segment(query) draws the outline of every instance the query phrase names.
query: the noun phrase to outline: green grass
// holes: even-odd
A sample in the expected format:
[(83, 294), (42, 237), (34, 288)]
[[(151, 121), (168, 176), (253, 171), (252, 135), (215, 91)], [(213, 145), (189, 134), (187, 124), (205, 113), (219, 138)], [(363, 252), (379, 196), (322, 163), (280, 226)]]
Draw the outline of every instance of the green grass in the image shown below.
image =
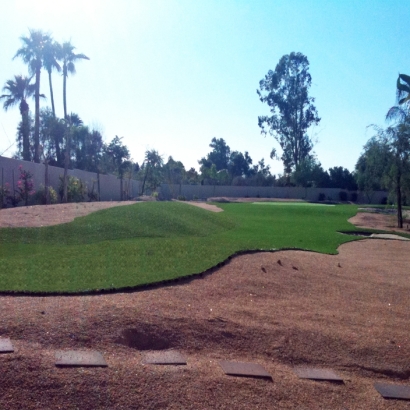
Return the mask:
[(238, 251), (296, 248), (335, 254), (339, 244), (359, 238), (337, 233), (337, 231), (358, 230), (346, 220), (357, 213), (357, 206), (349, 205), (310, 207), (280, 206), (275, 207), (233, 203), (218, 204), (225, 212), (213, 213), (187, 204), (172, 202), (151, 202), (106, 209), (62, 225), (39, 228), (0, 229), (0, 291), (47, 292), (77, 292), (101, 289), (111, 289), (137, 286), (201, 272), (219, 263)]

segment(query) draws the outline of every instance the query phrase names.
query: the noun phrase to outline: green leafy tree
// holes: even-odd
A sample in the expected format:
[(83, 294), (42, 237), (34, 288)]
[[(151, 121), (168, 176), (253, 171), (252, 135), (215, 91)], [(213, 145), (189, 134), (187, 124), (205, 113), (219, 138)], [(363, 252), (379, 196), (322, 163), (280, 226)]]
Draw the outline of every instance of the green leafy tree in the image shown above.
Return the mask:
[(185, 181), (187, 184), (194, 185), (199, 183), (200, 181), (200, 176), (196, 170), (194, 169), (196, 168), (191, 167), (185, 174)]
[(233, 151), (230, 155), (228, 166), (228, 170), (232, 181), (236, 177), (246, 177), (250, 176), (251, 172), (252, 160), (247, 151), (243, 154), (237, 151)]
[(162, 156), (155, 149), (145, 151), (145, 159), (141, 169), (143, 176), (143, 182), (141, 191), (141, 195), (144, 195), (145, 189), (147, 188), (154, 192), (161, 183), (163, 179), (163, 170), (162, 168), (164, 164)]
[(3, 88), (4, 94), (0, 96), (0, 100), (4, 100), (3, 107), (5, 111), (14, 106), (19, 105), (20, 114), (22, 118), (20, 126), (19, 133), (22, 137), (22, 159), (26, 161), (31, 161), (30, 148), (30, 140), (29, 142), (31, 128), (31, 124), (29, 114), (29, 106), (27, 102), (28, 98), (34, 95), (36, 89), (34, 84), (31, 84), (31, 78), (25, 77), (21, 75), (16, 75), (13, 80), (8, 80)]
[(111, 160), (114, 167), (115, 171), (120, 179), (120, 196), (122, 201), (124, 199), (124, 195), (123, 184), (124, 174), (131, 168), (132, 164), (130, 160), (130, 154), (127, 146), (122, 143), (122, 138), (115, 136), (108, 146), (105, 147), (105, 151), (108, 156)]
[(348, 169), (341, 167), (334, 167), (329, 169), (330, 183), (330, 187), (335, 188), (345, 189), (351, 191), (357, 191), (357, 184), (355, 180), (354, 176)]
[(355, 177), (359, 190), (365, 193), (370, 204), (371, 203), (374, 192), (384, 189), (386, 185), (385, 177), (390, 165), (393, 161), (389, 147), (384, 140), (381, 140), (373, 136), (363, 147), (363, 151), (358, 160), (355, 167)]
[(35, 116), (34, 139), (34, 162), (39, 163), (39, 144), (40, 122), (40, 81), (41, 69), (43, 65), (44, 50), (45, 44), (51, 41), (51, 36), (42, 32), (41, 30), (35, 30), (29, 29), (29, 36), (23, 36), (20, 38), (24, 46), (18, 49), (13, 59), (19, 57), (28, 65), (30, 74), (35, 75)]
[(48, 160), (48, 164), (59, 167), (64, 167), (64, 156), (66, 124), (62, 119), (55, 117), (51, 109), (47, 107), (41, 110), (40, 115), (40, 141), (43, 148), (43, 154)]
[(63, 43), (59, 48), (58, 55), (63, 64), (63, 94), (64, 116), (66, 119), (67, 115), (67, 97), (66, 86), (68, 75), (69, 73), (73, 75), (76, 73), (75, 63), (79, 60), (85, 59), (88, 60), (90, 58), (83, 54), (78, 54), (74, 53), (75, 47), (69, 41)]
[(163, 173), (166, 183), (172, 185), (181, 184), (185, 177), (186, 172), (183, 163), (180, 161), (175, 161), (170, 155), (167, 162), (163, 167)]
[(228, 164), (230, 156), (230, 148), (222, 138), (218, 139), (213, 137), (209, 146), (213, 149), (207, 156), (207, 157), (200, 160), (197, 162), (202, 166), (200, 167), (210, 168), (212, 164), (215, 164), (217, 172), (223, 169), (228, 169)]
[(72, 142), (71, 144), (73, 133), (80, 127), (82, 127), (83, 123), (79, 116), (76, 114), (71, 113), (70, 115), (65, 117), (62, 121), (65, 126), (66, 145), (65, 152), (64, 166), (63, 189), (63, 202), (66, 203), (68, 202), (68, 186), (69, 182), (68, 175), (68, 169), (71, 156), (72, 146)]
[[(301, 53), (292, 53), (281, 58), (274, 71), (270, 70), (266, 76), (260, 82), (260, 88), (257, 92), (261, 102), (267, 103), (270, 108), (271, 116), (258, 116), (258, 124), (261, 129), (261, 133), (265, 135), (269, 132), (279, 144), (283, 152), (281, 157), (286, 174), (290, 172), (303, 160), (309, 156), (314, 144), (306, 133), (310, 126), (319, 124), (320, 120), (314, 104), (314, 98), (309, 96), (309, 89), (311, 85), (311, 76), (309, 72), (309, 60)], [(275, 156), (275, 150), (272, 150), (271, 157)]]
[(309, 187), (325, 188), (330, 186), (330, 178), (328, 173), (324, 171), (320, 163), (316, 161), (315, 157), (308, 157), (303, 160), (296, 166), (294, 171), (292, 174), (291, 179), (296, 186)]
[(379, 143), (380, 149), (384, 153), (385, 161), (383, 162), (384, 168), (382, 172), (384, 186), (395, 196), (395, 201), (397, 208), (397, 227), (403, 228), (403, 219), (402, 206), (405, 201), (405, 194), (410, 185), (410, 117), (404, 121), (384, 129), (375, 126), (377, 133), (375, 140)]

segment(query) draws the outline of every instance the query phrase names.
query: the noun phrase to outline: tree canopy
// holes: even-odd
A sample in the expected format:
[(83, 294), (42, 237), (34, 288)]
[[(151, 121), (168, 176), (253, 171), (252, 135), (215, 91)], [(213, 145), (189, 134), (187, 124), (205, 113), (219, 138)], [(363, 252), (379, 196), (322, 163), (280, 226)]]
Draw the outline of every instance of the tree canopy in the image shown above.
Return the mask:
[(271, 116), (258, 116), (258, 124), (263, 134), (270, 133), (279, 144), (282, 150), (282, 160), (285, 172), (288, 173), (293, 169), (303, 160), (309, 156), (314, 144), (306, 133), (310, 126), (319, 124), (320, 120), (314, 102), (314, 98), (309, 96), (309, 89), (311, 85), (311, 76), (309, 72), (309, 62), (306, 56), (301, 53), (292, 52), (288, 55), (284, 55), (276, 66), (275, 71), (269, 70), (268, 74), (260, 82), (260, 87), (257, 91), (260, 101), (267, 104), (270, 108)]

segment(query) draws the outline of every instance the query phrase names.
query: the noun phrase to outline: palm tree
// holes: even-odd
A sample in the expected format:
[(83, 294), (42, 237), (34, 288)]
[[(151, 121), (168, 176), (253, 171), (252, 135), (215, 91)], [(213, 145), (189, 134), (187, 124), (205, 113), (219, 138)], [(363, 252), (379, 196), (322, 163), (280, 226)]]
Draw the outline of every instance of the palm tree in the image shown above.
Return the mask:
[(51, 41), (51, 36), (42, 32), (41, 30), (35, 30), (29, 29), (30, 35), (27, 37), (23, 36), (20, 38), (23, 44), (23, 46), (18, 50), (13, 58), (21, 57), (24, 63), (28, 64), (30, 73), (35, 75), (35, 120), (34, 143), (34, 162), (39, 163), (39, 140), (40, 118), (40, 79), (41, 69), (43, 65), (43, 57), (45, 44)]
[(52, 81), (51, 73), (54, 69), (60, 72), (61, 68), (57, 61), (59, 56), (59, 51), (61, 50), (61, 46), (57, 42), (49, 41), (44, 45), (43, 56), (43, 67), (47, 70), (48, 74), (49, 81), (50, 95), (52, 110), (54, 117), (56, 117), (53, 92)]
[(74, 64), (77, 60), (84, 59), (89, 60), (89, 57), (83, 54), (75, 54), (74, 51), (75, 47), (69, 41), (63, 43), (60, 50), (60, 59), (63, 63), (63, 94), (64, 114), (64, 118), (68, 117), (67, 116), (66, 90), (66, 84), (68, 73), (73, 74), (77, 73)]
[[(397, 81), (396, 88), (397, 86), (397, 97), (399, 105), (401, 105), (410, 101), (410, 76), (403, 74), (399, 74)], [(404, 83), (401, 82), (403, 81)]]
[(35, 84), (30, 84), (32, 77), (28, 78), (21, 75), (16, 75), (13, 80), (8, 80), (2, 90), (8, 93), (0, 96), (0, 99), (4, 101), (3, 107), (6, 112), (9, 108), (19, 104), (20, 113), (22, 117), (22, 122), (23, 148), (22, 155), (24, 161), (30, 161), (30, 147), (29, 138), (30, 130), (29, 107), (26, 99), (30, 97), (35, 93)]

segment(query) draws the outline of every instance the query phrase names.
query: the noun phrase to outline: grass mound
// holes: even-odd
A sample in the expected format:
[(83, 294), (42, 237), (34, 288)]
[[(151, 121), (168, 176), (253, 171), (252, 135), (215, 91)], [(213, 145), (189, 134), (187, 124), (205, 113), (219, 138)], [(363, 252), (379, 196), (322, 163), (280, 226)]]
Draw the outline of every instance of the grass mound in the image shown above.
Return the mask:
[(324, 207), (256, 206), (244, 203), (218, 204), (226, 212), (214, 213), (182, 203), (170, 202), (152, 202), (106, 209), (62, 225), (39, 228), (0, 229), (0, 266), (0, 291), (52, 292), (73, 292), (130, 287), (171, 279), (204, 271), (239, 251), (296, 248), (336, 254), (339, 244), (359, 238), (340, 234), (336, 231), (358, 230), (346, 221), (357, 212), (357, 206), (347, 205)]

